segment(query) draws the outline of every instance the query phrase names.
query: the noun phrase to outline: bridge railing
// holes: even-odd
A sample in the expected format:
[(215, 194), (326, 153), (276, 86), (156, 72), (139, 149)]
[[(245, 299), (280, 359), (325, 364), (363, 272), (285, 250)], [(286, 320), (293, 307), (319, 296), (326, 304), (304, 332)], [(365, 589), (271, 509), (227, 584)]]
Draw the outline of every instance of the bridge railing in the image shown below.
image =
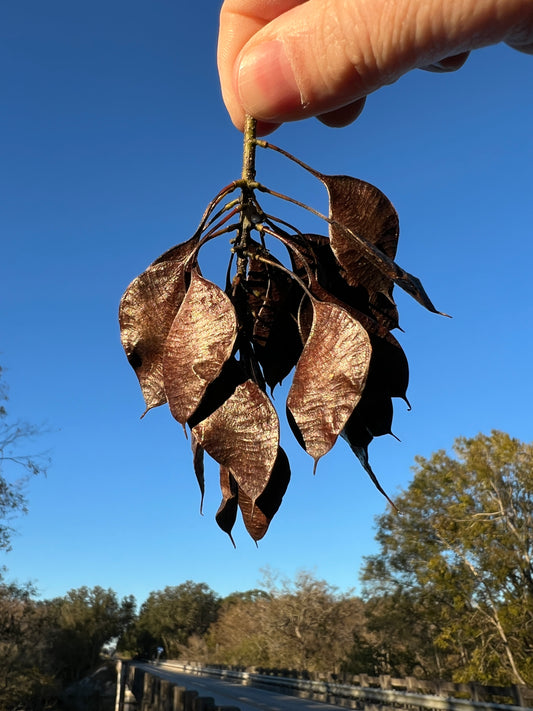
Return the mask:
[[(409, 690), (392, 688), (392, 681), (403, 682), (407, 680), (391, 680), (391, 678), (372, 678), (373, 683), (380, 682), (389, 688), (378, 688), (371, 686), (357, 686), (329, 681), (317, 681), (291, 678), (226, 669), (218, 667), (167, 661), (160, 666), (189, 674), (221, 678), (232, 682), (266, 689), (300, 697), (326, 702), (348, 708), (364, 709), (368, 711), (386, 711), (390, 709), (402, 709), (432, 711), (485, 711), (490, 708), (499, 711), (531, 711), (531, 706), (527, 700), (527, 691), (532, 692), (529, 698), (533, 699), (533, 691), (525, 688), (521, 689), (523, 695), (518, 697), (519, 704), (501, 703), (458, 698), (441, 694), (422, 694)], [(491, 687), (493, 691), (507, 696), (512, 687)], [(470, 685), (460, 685), (462, 690), (471, 689)]]
[(237, 707), (216, 705), (213, 698), (199, 696), (198, 692), (186, 688), (171, 681), (162, 678), (156, 674), (136, 666), (134, 662), (119, 660), (117, 664), (117, 690), (115, 706), (115, 711), (240, 711)]

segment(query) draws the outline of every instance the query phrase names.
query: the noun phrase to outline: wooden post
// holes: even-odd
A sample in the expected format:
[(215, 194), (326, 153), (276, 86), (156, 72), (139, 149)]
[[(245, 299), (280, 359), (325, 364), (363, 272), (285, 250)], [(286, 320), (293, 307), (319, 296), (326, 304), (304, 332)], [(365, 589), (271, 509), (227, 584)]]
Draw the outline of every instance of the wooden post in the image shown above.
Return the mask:
[(513, 697), (516, 704), (520, 706), (526, 707), (531, 704), (527, 703), (531, 700), (530, 698), (526, 699), (526, 694), (523, 692), (527, 691), (527, 687), (524, 685), (520, 685), (516, 684), (512, 686)]
[(160, 684), (160, 692), (159, 711), (172, 711), (171, 704), (172, 699), (171, 696), (171, 684), (168, 680), (161, 679)]
[(183, 704), (183, 711), (194, 711), (194, 707), (193, 705), (194, 701), (198, 695), (198, 692), (190, 690), (186, 690), (183, 696), (184, 703)]
[(141, 706), (141, 711), (150, 711), (152, 706), (152, 699), (154, 679), (150, 674), (146, 673), (144, 675), (143, 692)]
[(123, 664), (122, 660), (118, 660), (116, 669), (117, 671), (117, 681), (115, 703), (115, 711), (124, 711), (124, 701), (125, 683), (126, 671), (127, 667)]
[(172, 711), (184, 711), (185, 705), (184, 697), (186, 691), (185, 687), (181, 687), (176, 685), (172, 687)]
[(162, 680), (158, 677), (154, 677), (154, 692), (152, 698), (152, 709), (155, 711), (159, 711), (163, 708), (162, 703), (163, 699), (162, 694)]

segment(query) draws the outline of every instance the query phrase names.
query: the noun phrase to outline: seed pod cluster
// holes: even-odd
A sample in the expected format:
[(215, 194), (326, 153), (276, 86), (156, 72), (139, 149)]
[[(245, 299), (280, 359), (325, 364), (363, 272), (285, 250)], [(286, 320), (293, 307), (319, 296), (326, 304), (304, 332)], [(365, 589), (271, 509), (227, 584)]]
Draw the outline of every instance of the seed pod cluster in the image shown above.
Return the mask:
[[(306, 234), (263, 212), (255, 193), (269, 190), (249, 179), (236, 181), (220, 192), (207, 208), (197, 232), (189, 240), (165, 252), (129, 285), (120, 303), (119, 316), (122, 345), (140, 383), (147, 410), (168, 402), (172, 416), (190, 433), (193, 449), (193, 467), (203, 495), (204, 487), (204, 451), (219, 463), (222, 500), (215, 517), (218, 524), (230, 537), (239, 509), (247, 530), (256, 542), (264, 536), (290, 481), (290, 464), (280, 444), (279, 418), (269, 393), (292, 372), (292, 381), (286, 403), (286, 415), (296, 439), (317, 464), (342, 435), (381, 492), (382, 490), (369, 463), (368, 446), (374, 437), (391, 433), (394, 397), (407, 400), (408, 366), (403, 350), (391, 331), (398, 327), (398, 314), (392, 295), (394, 284), (401, 286), (429, 310), (436, 311), (419, 282), (394, 263), (399, 230), (397, 213), (388, 198), (372, 184), (346, 176), (326, 176), (304, 165), (326, 186), (330, 205), (327, 235)], [(204, 277), (200, 267), (200, 252), (206, 242), (223, 234), (232, 234), (229, 265), (224, 289)], [(272, 238), (284, 244), (287, 252), (286, 265), (273, 256), (267, 246)], [(240, 196), (220, 208), (220, 202), (237, 189)]]

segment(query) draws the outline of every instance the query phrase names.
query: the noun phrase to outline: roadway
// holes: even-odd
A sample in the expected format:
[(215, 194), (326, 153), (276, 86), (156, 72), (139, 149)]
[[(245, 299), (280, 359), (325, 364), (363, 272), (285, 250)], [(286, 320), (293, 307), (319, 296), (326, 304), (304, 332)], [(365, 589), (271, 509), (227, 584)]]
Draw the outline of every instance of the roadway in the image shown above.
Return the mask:
[(162, 678), (184, 687), (188, 690), (198, 691), (199, 696), (213, 698), (216, 705), (234, 706), (243, 711), (340, 711), (338, 706), (307, 699), (303, 699), (275, 692), (234, 683), (228, 681), (215, 678), (184, 674), (162, 666), (158, 667), (150, 664), (143, 664), (135, 662), (136, 666)]

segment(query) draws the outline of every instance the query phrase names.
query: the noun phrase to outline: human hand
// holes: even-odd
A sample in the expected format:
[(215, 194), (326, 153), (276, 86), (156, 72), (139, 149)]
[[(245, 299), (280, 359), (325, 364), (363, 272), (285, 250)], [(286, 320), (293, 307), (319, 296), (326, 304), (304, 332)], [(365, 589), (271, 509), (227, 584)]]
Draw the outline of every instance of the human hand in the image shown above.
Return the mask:
[(533, 54), (533, 0), (225, 0), (221, 9), (218, 51), (218, 64), (223, 98), (234, 125), (242, 131), (246, 112), (258, 119), (258, 134), (270, 133), (282, 122), (315, 116), (329, 126), (344, 126), (356, 119), (363, 107), (366, 96), (380, 87), (393, 82), (411, 69), (424, 68), (436, 71), (452, 71), (461, 67), (471, 50), (503, 41), (519, 50)]

